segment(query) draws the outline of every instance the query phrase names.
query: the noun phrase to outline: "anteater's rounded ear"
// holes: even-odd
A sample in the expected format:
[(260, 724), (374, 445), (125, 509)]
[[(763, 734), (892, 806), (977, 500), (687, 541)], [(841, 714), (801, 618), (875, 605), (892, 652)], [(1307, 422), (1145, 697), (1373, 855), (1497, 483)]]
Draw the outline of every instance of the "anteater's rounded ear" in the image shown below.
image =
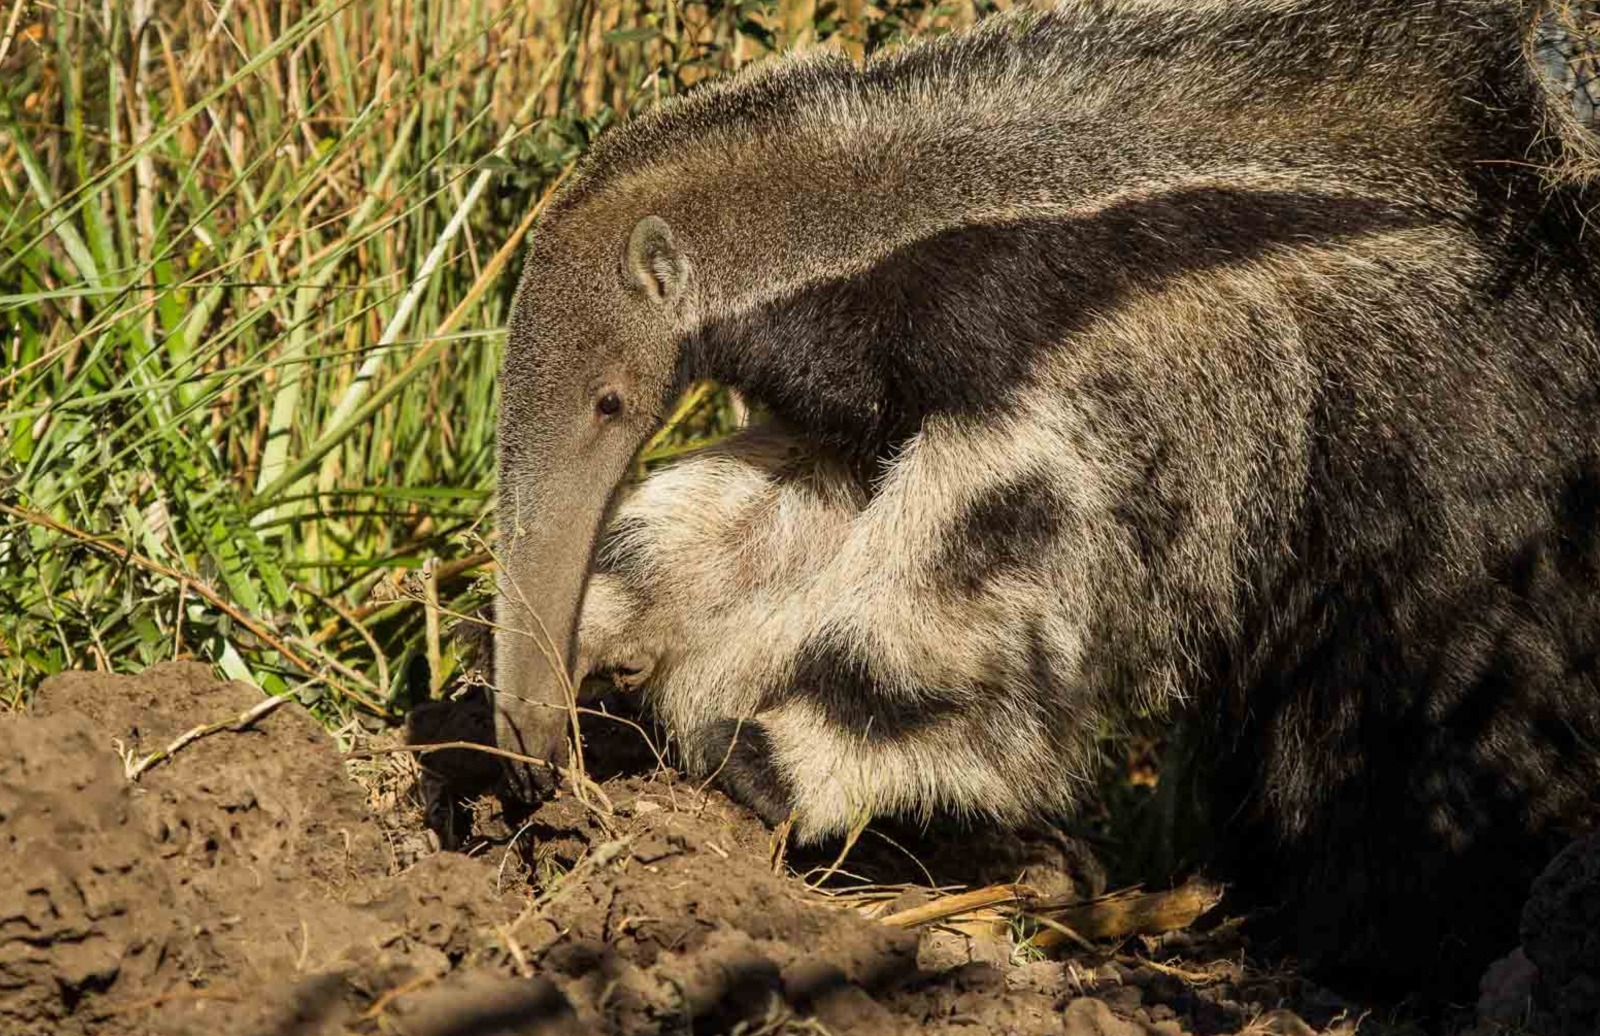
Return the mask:
[(633, 228), (625, 250), (622, 273), (625, 283), (642, 292), (655, 303), (664, 304), (675, 302), (682, 294), (687, 285), (690, 272), (689, 264), (678, 248), (669, 225), (657, 215), (643, 217)]
[(1558, 151), (1548, 171), (1561, 179), (1582, 182), (1600, 181), (1600, 4), (1593, 0), (1538, 0), (1525, 42), (1525, 54), (1541, 98), (1546, 128)]

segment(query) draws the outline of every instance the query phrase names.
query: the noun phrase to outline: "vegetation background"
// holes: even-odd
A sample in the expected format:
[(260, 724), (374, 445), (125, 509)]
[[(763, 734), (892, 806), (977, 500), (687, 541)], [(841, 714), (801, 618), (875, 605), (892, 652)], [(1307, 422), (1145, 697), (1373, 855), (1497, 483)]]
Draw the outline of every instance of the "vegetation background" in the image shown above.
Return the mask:
[[(403, 691), (408, 658), (429, 651), (429, 622), (411, 599), (436, 591), (446, 613), (474, 604), (492, 502), (495, 377), (507, 308), (538, 202), (604, 127), (780, 48), (822, 45), (862, 54), (975, 20), (989, 4), (791, 0), (281, 0), (10, 0), (0, 34), (0, 594), (0, 692), (13, 705), (46, 675), (70, 667), (133, 671), (173, 655), (194, 655), (277, 693), (291, 686), (331, 714), (388, 713)], [(718, 433), (733, 411), (723, 394), (700, 390), (643, 459), (647, 465)]]

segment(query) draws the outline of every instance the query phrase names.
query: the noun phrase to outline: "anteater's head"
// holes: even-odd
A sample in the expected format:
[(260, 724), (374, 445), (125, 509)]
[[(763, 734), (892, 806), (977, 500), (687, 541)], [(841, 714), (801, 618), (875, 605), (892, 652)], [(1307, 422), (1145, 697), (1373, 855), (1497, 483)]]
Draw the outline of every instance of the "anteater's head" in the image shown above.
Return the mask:
[[(660, 426), (677, 388), (677, 342), (693, 307), (694, 265), (665, 219), (622, 206), (562, 205), (541, 228), (516, 294), (501, 382), (499, 502), (501, 575), (496, 637), (497, 741), (501, 747), (559, 764), (566, 758), (567, 697), (583, 674), (573, 671), (574, 629), (598, 528), (636, 452)], [(542, 773), (516, 768), (520, 781), (543, 781)]]

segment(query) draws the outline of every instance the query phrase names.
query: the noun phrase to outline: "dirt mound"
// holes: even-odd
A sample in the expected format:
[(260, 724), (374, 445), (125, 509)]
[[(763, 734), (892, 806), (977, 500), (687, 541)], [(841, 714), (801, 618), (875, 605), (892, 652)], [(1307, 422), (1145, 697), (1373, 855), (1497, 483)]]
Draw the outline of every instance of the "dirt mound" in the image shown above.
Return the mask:
[(421, 862), (400, 881), (390, 877), (389, 855), (359, 787), (347, 777), (331, 739), (302, 711), (281, 708), (249, 729), (199, 740), (131, 785), (118, 758), (139, 759), (195, 724), (239, 714), (262, 699), (246, 685), (217, 683), (204, 666), (158, 666), (139, 679), (72, 673), (49, 682), (40, 694), (38, 715), (0, 717), (0, 810), (12, 877), (0, 892), (0, 1032), (316, 1032), (318, 1018), (344, 1019), (382, 990), (417, 976), (442, 974), (483, 945), (491, 926), (512, 909), (495, 898), (476, 861), (442, 855)]
[(9, 879), (0, 890), (0, 1033), (394, 1033), (977, 1032), (1128, 1036), (1353, 1032), (1356, 1013), (1292, 976), (1248, 969), (1235, 926), (1137, 940), (1050, 960), (955, 924), (910, 930), (867, 918), (931, 899), (930, 891), (859, 884), (829, 898), (774, 860), (773, 836), (744, 809), (666, 774), (612, 776), (584, 801), (562, 794), (528, 817), (508, 818), (480, 803), (461, 852), (429, 851), (411, 757), (394, 755), (355, 765), (311, 718), (293, 706), (193, 741), (131, 782), (126, 771), (191, 727), (237, 716), (262, 702), (254, 688), (215, 681), (204, 666), (169, 663), (135, 678), (69, 673), (45, 684), (32, 715), (0, 716), (0, 822)]

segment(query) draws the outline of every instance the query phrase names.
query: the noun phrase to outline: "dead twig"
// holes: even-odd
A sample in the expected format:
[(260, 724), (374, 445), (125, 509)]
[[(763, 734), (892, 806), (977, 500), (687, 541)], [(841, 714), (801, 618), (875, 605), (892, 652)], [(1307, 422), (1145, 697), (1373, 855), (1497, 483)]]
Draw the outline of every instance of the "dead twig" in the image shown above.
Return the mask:
[(387, 990), (379, 996), (362, 1016), (362, 1020), (372, 1020), (378, 1018), (394, 1000), (437, 982), (440, 976), (434, 974), (424, 973)]
[(626, 852), (633, 840), (632, 835), (601, 844), (576, 864), (563, 878), (537, 897), (508, 925), (503, 930), (502, 934), (509, 940), (514, 936), (516, 929), (541, 912), (543, 908), (574, 884), (576, 879), (581, 875), (609, 864)]
[(177, 989), (151, 998), (106, 1008), (104, 1013), (108, 1015), (130, 1014), (143, 1010), (155, 1008), (170, 1002), (184, 1000), (211, 1000), (223, 1002), (238, 1002), (244, 999), (243, 992), (205, 988)]
[(570, 772), (567, 768), (558, 766), (540, 758), (476, 742), (458, 740), (415, 745), (382, 746), (357, 750), (349, 753), (349, 758), (355, 759), (372, 758), (390, 754), (404, 754), (425, 755), (444, 750), (460, 750), (475, 751), (503, 758), (528, 765), (547, 766), (566, 777)]
[(773, 873), (780, 876), (784, 873), (789, 839), (793, 826), (793, 815), (783, 820), (774, 830), (769, 841), (769, 862)]
[(522, 978), (527, 979), (533, 976), (532, 967), (524, 950), (507, 925), (501, 924), (496, 926), (497, 931), (511, 956), (519, 974)]
[(844, 863), (872, 819), (871, 811), (863, 809), (859, 812), (855, 821), (847, 833), (843, 844), (836, 858), (815, 881), (805, 881), (812, 890), (820, 889), (822, 885), (839, 872)]
[[(348, 623), (365, 642), (372, 654), (378, 669), (378, 687), (387, 689), (392, 686), (387, 660), (383, 651), (376, 639), (366, 626), (355, 618), (351, 610), (342, 604), (334, 597), (330, 597), (319, 594), (303, 586), (297, 588), (310, 595), (320, 603), (329, 608)], [(317, 637), (312, 637), (313, 643), (322, 643)], [(337, 619), (333, 624), (337, 627)]]
[(1129, 967), (1147, 967), (1158, 972), (1178, 979), (1191, 986), (1201, 986), (1214, 983), (1229, 976), (1189, 970), (1155, 961), (1148, 958), (1122, 954), (1116, 954), (1114, 959)]
[[(385, 600), (373, 601), (348, 609), (337, 618), (326, 622), (311, 638), (312, 642), (320, 645), (337, 635), (343, 624), (358, 626), (389, 607), (423, 602), (420, 597), (400, 596)], [(460, 559), (439, 564), (435, 574), (435, 584), (440, 585), (448, 584), (471, 570), (488, 565), (493, 561), (492, 555), (485, 550)]]
[(883, 923), (896, 927), (911, 928), (940, 921), (976, 910), (1019, 903), (1037, 894), (1030, 886), (1015, 884), (1001, 884), (941, 897), (929, 902), (897, 912), (881, 919)]
[(136, 764), (124, 768), (128, 781), (136, 781), (153, 766), (171, 757), (186, 746), (202, 738), (225, 730), (241, 732), (291, 699), (284, 697), (274, 697), (265, 699), (234, 718), (194, 727), (182, 734), (164, 748), (154, 751)]
[(653, 777), (659, 775), (666, 787), (671, 807), (675, 810), (678, 808), (673, 790), (673, 781), (671, 777), (671, 769), (667, 764), (664, 753), (654, 742), (642, 725), (627, 717), (611, 713), (605, 710), (579, 706), (577, 711), (583, 715), (590, 715), (610, 720), (629, 727), (639, 735), (656, 761), (657, 769)]

